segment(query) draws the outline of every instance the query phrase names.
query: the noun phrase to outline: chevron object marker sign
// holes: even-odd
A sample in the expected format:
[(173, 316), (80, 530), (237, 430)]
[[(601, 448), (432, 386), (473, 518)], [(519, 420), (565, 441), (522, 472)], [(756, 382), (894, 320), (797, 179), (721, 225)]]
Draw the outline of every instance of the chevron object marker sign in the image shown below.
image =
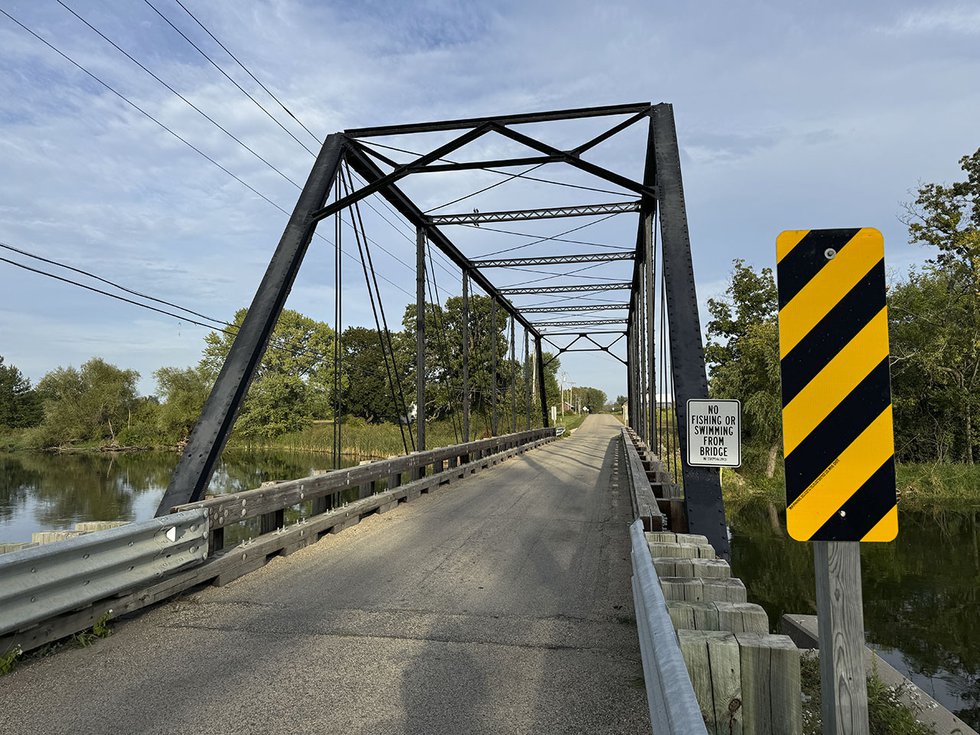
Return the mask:
[(777, 272), (783, 428), (787, 505), (787, 525), (790, 536), (799, 541), (892, 541), (898, 530), (896, 496), (883, 237), (873, 228), (784, 231), (777, 237)]

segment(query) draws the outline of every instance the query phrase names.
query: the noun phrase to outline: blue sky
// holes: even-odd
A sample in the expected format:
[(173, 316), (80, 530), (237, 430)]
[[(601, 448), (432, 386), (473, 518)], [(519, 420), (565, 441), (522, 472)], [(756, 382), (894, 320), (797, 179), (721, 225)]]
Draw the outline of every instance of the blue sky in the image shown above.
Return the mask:
[[(897, 275), (931, 254), (908, 243), (898, 216), (919, 182), (956, 179), (959, 157), (980, 147), (980, 8), (975, 3), (611, 2), (235, 2), (183, 1), (319, 137), (342, 128), (636, 101), (672, 102), (677, 120), (699, 299), (720, 295), (735, 256), (757, 266), (773, 265), (775, 236), (783, 229), (873, 225), (885, 233), (887, 265)], [(5, 18), (0, 18), (0, 241), (89, 271), (165, 300), (226, 320), (249, 301), (285, 224), (285, 216)], [(34, 380), (58, 366), (78, 365), (94, 355), (142, 373), (141, 390), (152, 393), (155, 368), (196, 363), (207, 330), (43, 278), (0, 262), (0, 354)], [(68, 5), (295, 182), (305, 181), (312, 158), (177, 35), (148, 4), (110, 0), (64, 0)], [(54, 0), (0, 1), (0, 6), (288, 212), (298, 191), (92, 32)], [(397, 321), (412, 289), (413, 246), (410, 227), (393, 227), (367, 211), (367, 234), (390, 253), (374, 253), (390, 318)], [(326, 321), (332, 320), (332, 254), (327, 241), (314, 244), (287, 305)], [(151, 1), (271, 111), (280, 112), (173, 0)], [(570, 380), (615, 394), (625, 391), (625, 373), (607, 357), (570, 355), (562, 362)], [(517, 182), (463, 203), (463, 211), (562, 203), (552, 188)], [(425, 210), (497, 179), (474, 172), (456, 179), (423, 176), (406, 187)], [(638, 176), (639, 140), (627, 137), (594, 153), (596, 162)], [(370, 314), (353, 260), (346, 260), (346, 323), (370, 324)], [(581, 232), (599, 243), (630, 242), (635, 221), (621, 216)], [(462, 249), (475, 256), (502, 247), (485, 232), (469, 230), (459, 234)], [(554, 128), (554, 142), (579, 143), (593, 129), (583, 124)], [(459, 291), (459, 276), (444, 262), (436, 269), (441, 289)], [(512, 147), (487, 139), (474, 148), (474, 155), (507, 153)], [(577, 223), (550, 222), (520, 229), (552, 235)], [(282, 122), (309, 147), (315, 144), (281, 113)], [(2, 256), (35, 266), (28, 258), (5, 251)], [(581, 200), (609, 201), (610, 195), (592, 194)], [(499, 278), (502, 286), (523, 279), (512, 275)], [(349, 231), (343, 247), (355, 248)]]

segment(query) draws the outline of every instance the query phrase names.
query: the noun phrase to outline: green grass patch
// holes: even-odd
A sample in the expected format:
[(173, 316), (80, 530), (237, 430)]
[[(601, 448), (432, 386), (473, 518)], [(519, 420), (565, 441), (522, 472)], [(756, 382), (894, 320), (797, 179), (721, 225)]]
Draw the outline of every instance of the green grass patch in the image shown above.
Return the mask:
[[(871, 735), (935, 735), (934, 728), (919, 721), (916, 712), (901, 700), (897, 690), (886, 685), (873, 670), (867, 677), (867, 687), (869, 718), (869, 730)], [(820, 735), (822, 731), (820, 670), (819, 659), (815, 653), (804, 653), (801, 657), (801, 685), (803, 696), (802, 714), (804, 735)]]
[[(962, 510), (980, 508), (980, 465), (950, 464), (900, 464), (896, 466), (898, 499), (902, 507), (911, 510), (932, 510), (940, 504), (947, 509)], [(773, 478), (765, 478), (765, 473), (749, 467), (721, 470), (722, 485), (725, 502), (737, 508), (746, 503), (758, 499), (785, 504), (785, 483), (781, 461)]]

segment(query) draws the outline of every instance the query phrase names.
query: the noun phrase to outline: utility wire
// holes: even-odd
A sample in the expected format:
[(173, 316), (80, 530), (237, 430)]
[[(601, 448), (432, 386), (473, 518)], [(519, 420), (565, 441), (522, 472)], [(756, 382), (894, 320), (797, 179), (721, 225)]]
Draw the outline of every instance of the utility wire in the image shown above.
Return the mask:
[(27, 271), (44, 276), (72, 285), (124, 302), (183, 321), (212, 330), (217, 330), (232, 335), (237, 333), (230, 330), (195, 320), (179, 314), (115, 294), (96, 287), (92, 286), (14, 261), (5, 257), (0, 256), (0, 262), (4, 262)]
[[(622, 195), (623, 191), (616, 191), (559, 181), (527, 176), (527, 172), (517, 174), (513, 174), (493, 168), (486, 167), (479, 169), (495, 174), (512, 178), (520, 178), (531, 181), (564, 187), (616, 195)], [(417, 156), (424, 155), (418, 152), (379, 143), (375, 141), (364, 138), (358, 141), (364, 144)], [(457, 162), (447, 158), (441, 158), (440, 161), (453, 164)]]
[(482, 258), (487, 258), (493, 256), (526, 248), (543, 242), (547, 242), (574, 232), (591, 227), (616, 216), (622, 213), (614, 212), (600, 218), (562, 232), (554, 236), (539, 238), (525, 244), (513, 247), (490, 252), (480, 256)]
[(254, 194), (288, 216), (288, 212), (217, 161), (212, 157), (197, 147), (104, 81), (92, 72), (69, 56), (4, 10), (0, 7), (0, 13), (58, 54), (70, 63), (124, 102), (150, 120), (165, 131), (241, 184)]
[(130, 294), (167, 306), (177, 309), (191, 315), (225, 326), (231, 326), (229, 323), (165, 300), (129, 288), (89, 271), (65, 264), (55, 260), (47, 258), (13, 246), (0, 240), (0, 247), (27, 257), (77, 273), (113, 287)]
[(300, 185), (263, 157), (180, 93), (173, 87), (157, 75), (109, 38), (100, 30), (70, 7), (62, 0), (56, 0), (59, 4), (80, 21), (163, 86), (230, 138), (260, 161), (298, 189), (303, 189)]
[(301, 141), (245, 89), (219, 66), (215, 61), (181, 30), (149, 0), (143, 1), (177, 33), (205, 58), (208, 62), (245, 95), (268, 117), (298, 144), (315, 157), (316, 153)]
[(308, 127), (281, 102), (277, 96), (273, 93), (240, 61), (237, 56), (226, 47), (180, 0), (174, 1), (230, 56), (274, 101), (314, 139), (318, 144), (322, 143), (321, 139), (311, 132)]

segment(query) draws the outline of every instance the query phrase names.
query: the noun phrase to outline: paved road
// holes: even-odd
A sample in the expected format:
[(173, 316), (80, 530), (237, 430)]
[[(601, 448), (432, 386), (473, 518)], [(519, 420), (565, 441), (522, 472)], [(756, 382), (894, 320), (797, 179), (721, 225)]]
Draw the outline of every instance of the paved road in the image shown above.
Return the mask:
[(88, 648), (69, 650), (25, 664), (0, 681), (0, 733), (447, 733), (649, 733), (629, 584), (628, 496), (614, 488), (617, 424), (610, 416), (592, 416), (573, 435), (351, 528), (221, 588), (209, 588), (117, 625), (114, 635)]

